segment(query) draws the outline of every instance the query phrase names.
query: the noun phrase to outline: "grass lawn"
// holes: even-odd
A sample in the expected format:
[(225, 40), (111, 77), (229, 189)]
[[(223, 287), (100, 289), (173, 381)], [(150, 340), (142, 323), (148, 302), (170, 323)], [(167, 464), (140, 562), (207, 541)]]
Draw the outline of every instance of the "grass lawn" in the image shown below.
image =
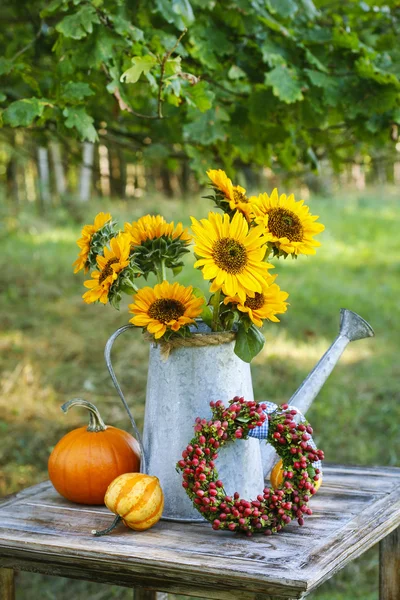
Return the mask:
[[(327, 230), (320, 236), (323, 244), (316, 257), (282, 261), (277, 265), (280, 286), (290, 294), (290, 308), (279, 323), (266, 326), (267, 344), (252, 366), (256, 398), (281, 402), (289, 398), (337, 334), (339, 307), (350, 308), (365, 317), (375, 329), (376, 338), (356, 342), (350, 345), (308, 415), (316, 431), (316, 440), (330, 462), (399, 466), (398, 443), (400, 364), (398, 360), (400, 275), (400, 218), (393, 191), (330, 198), (312, 198), (312, 212), (320, 215)], [(63, 415), (58, 406), (68, 399), (80, 395), (100, 407), (105, 422), (128, 429), (127, 418), (114, 391), (103, 360), (103, 347), (110, 334), (128, 321), (127, 300), (118, 313), (110, 307), (84, 305), (81, 299), (83, 277), (73, 275), (71, 265), (76, 255), (75, 241), (83, 223), (91, 221), (97, 210), (109, 210), (121, 224), (147, 212), (160, 211), (167, 218), (189, 222), (189, 214), (204, 217), (209, 207), (206, 200), (185, 203), (154, 198), (126, 203), (113, 202), (79, 207), (75, 221), (58, 208), (49, 219), (39, 218), (27, 212), (18, 217), (6, 216), (0, 229), (1, 250), (0, 257), (0, 357), (1, 365), (0, 394), (0, 497), (46, 478), (47, 459), (52, 448), (65, 432), (86, 422), (86, 415), (77, 410)], [(21, 573), (18, 577), (18, 598), (103, 600), (111, 598), (130, 599), (133, 592), (123, 589)], [(311, 595), (311, 600), (374, 600), (378, 598), (377, 550), (373, 549)], [(139, 424), (142, 419), (146, 384), (147, 350), (138, 330), (122, 337), (115, 345), (114, 364), (122, 386), (133, 405)], [(186, 284), (202, 285), (201, 274), (188, 269), (179, 279)]]

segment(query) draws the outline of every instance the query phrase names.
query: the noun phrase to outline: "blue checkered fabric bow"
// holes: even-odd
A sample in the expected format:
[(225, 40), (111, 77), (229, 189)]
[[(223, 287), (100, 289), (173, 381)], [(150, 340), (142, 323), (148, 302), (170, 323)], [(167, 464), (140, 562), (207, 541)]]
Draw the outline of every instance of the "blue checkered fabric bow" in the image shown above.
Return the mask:
[[(261, 426), (256, 427), (252, 430), (249, 431), (249, 437), (253, 437), (260, 440), (266, 440), (268, 437), (269, 422), (267, 418)], [(275, 403), (269, 402), (262, 402), (267, 405), (264, 412), (267, 416), (272, 413), (276, 411), (279, 407)], [(305, 421), (304, 415), (294, 406), (289, 405), (288, 409), (292, 410), (296, 410), (299, 422)], [(322, 468), (321, 461), (317, 461), (312, 464), (315, 469), (319, 469), (322, 475)], [(312, 436), (308, 442), (315, 450), (317, 448)]]

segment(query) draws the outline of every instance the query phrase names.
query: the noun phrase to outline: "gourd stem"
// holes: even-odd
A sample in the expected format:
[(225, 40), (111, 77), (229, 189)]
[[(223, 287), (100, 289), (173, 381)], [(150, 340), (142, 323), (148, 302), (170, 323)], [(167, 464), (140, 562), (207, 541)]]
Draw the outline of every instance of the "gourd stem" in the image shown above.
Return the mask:
[(107, 427), (102, 419), (98, 410), (93, 404), (83, 399), (77, 398), (68, 401), (61, 406), (61, 408), (66, 414), (71, 406), (80, 406), (84, 407), (89, 410), (89, 424), (86, 431), (92, 432), (96, 432), (105, 431)]
[(95, 530), (92, 530), (92, 534), (97, 537), (105, 535), (111, 532), (119, 523), (122, 519), (123, 518), (118, 515), (117, 515), (114, 520), (112, 524), (107, 528), (103, 530), (99, 531)]

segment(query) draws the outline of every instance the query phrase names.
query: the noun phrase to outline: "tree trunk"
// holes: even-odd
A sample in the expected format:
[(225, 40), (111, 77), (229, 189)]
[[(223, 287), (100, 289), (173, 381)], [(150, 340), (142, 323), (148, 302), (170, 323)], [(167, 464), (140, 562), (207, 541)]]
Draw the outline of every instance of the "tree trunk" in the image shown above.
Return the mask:
[(59, 143), (54, 141), (50, 143), (50, 148), (54, 170), (55, 178), (55, 186), (58, 196), (61, 197), (65, 194), (67, 188), (64, 167), (62, 160), (61, 152)]
[(111, 174), (110, 183), (111, 191), (111, 195), (120, 199), (125, 198), (126, 192), (125, 193), (126, 185), (126, 171), (124, 158), (120, 148), (113, 145), (108, 147)]
[(91, 189), (92, 173), (94, 157), (94, 144), (89, 142), (84, 142), (82, 149), (82, 163), (80, 172), (79, 185), (79, 192), (78, 190), (79, 197), (82, 202), (86, 202), (90, 200)]
[(38, 146), (38, 157), (39, 179), (39, 187), (41, 203), (43, 208), (50, 205), (51, 201), (50, 184), (50, 180), (49, 159), (48, 152), (47, 148), (43, 146)]
[(173, 189), (171, 184), (170, 175), (169, 169), (165, 167), (161, 167), (160, 171), (160, 175), (162, 182), (162, 186), (164, 194), (169, 198), (172, 198), (174, 194)]

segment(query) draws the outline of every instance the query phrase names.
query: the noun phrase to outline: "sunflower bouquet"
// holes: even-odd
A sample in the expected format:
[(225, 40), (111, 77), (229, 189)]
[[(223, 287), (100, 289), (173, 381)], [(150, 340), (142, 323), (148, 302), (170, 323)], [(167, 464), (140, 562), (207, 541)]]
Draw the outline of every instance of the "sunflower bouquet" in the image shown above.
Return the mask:
[[(126, 223), (120, 231), (109, 213), (98, 213), (92, 225), (86, 225), (78, 242), (80, 253), (74, 264), (76, 271), (91, 272), (91, 278), (83, 283), (87, 289), (82, 298), (87, 303), (101, 302), (118, 308), (123, 293), (133, 295), (133, 302), (128, 309), (133, 315), (130, 322), (146, 331), (150, 338), (161, 343), (167, 343), (178, 337), (190, 337), (195, 332), (199, 319), (203, 320), (213, 332), (235, 332), (235, 353), (247, 363), (264, 347), (264, 337), (260, 331), (265, 321), (279, 321), (277, 315), (286, 312), (288, 295), (275, 282), (276, 276), (270, 274), (273, 265), (268, 262), (269, 257), (297, 258), (301, 254), (314, 254), (320, 243), (313, 238), (324, 229), (302, 200), (296, 202), (293, 195), (279, 195), (276, 188), (271, 194), (247, 197), (245, 188), (234, 186), (223, 170), (211, 170), (206, 173), (210, 179), (213, 193), (209, 197), (222, 213), (210, 212), (207, 218), (199, 220), (192, 217), (192, 234), (180, 223), (166, 222), (162, 216), (147, 215), (131, 223)], [(184, 266), (183, 257), (190, 251), (192, 246), (196, 259), (193, 267), (201, 270), (204, 278), (210, 282), (210, 296), (206, 298), (200, 289), (169, 282), (168, 276), (176, 276)], [(158, 282), (153, 286), (139, 286), (142, 279), (147, 280), (150, 274), (154, 274)]]

